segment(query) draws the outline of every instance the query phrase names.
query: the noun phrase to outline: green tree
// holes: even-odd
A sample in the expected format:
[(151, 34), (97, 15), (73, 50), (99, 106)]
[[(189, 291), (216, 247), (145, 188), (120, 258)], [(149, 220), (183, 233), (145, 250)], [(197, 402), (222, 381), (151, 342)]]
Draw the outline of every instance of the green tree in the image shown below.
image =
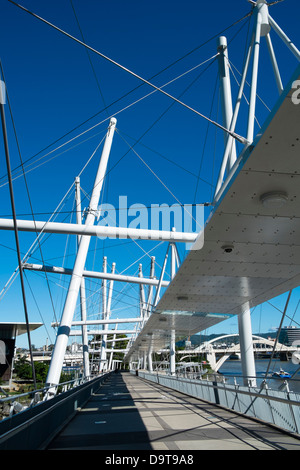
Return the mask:
[[(14, 371), (19, 379), (28, 380), (32, 380), (32, 368), (31, 363), (27, 360), (25, 356), (18, 356), (14, 364)], [(45, 362), (34, 362), (34, 366), (36, 378), (37, 383), (45, 384), (49, 368), (49, 364)], [(68, 374), (62, 373), (60, 382), (71, 380), (73, 378)]]
[(26, 380), (28, 380), (32, 378), (32, 370), (31, 365), (28, 361), (25, 356), (18, 356), (14, 364), (14, 371), (18, 378)]

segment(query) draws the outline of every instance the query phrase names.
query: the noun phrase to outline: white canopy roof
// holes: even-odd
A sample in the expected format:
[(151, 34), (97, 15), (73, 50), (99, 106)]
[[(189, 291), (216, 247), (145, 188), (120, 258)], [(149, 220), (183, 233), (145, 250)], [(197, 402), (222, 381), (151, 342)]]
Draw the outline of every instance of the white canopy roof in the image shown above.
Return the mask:
[[(242, 153), (222, 189), (222, 193), (206, 226), (203, 234), (199, 236), (168, 288), (129, 352), (128, 357), (139, 350), (147, 350), (152, 345), (154, 350), (164, 347), (170, 342), (170, 330), (175, 329), (177, 338), (201, 331), (223, 320), (264, 302), (300, 285), (300, 105), (294, 104), (291, 98), (294, 91), (292, 87), (293, 80), (300, 79), (299, 67), (289, 85), (283, 93), (265, 125), (251, 147)], [(205, 236), (203, 247), (201, 237)]]

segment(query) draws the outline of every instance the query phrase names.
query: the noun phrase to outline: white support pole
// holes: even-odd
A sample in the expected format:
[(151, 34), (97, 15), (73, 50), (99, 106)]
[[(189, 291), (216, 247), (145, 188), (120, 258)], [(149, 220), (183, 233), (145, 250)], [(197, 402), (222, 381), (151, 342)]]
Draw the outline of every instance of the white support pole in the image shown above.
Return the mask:
[(176, 371), (175, 354), (175, 331), (173, 328), (171, 331), (170, 350), (170, 373), (172, 376), (176, 375)]
[[(145, 293), (143, 284), (140, 284), (140, 316), (143, 320), (143, 322), (141, 324), (141, 328), (143, 327), (145, 322), (146, 306)], [(143, 277), (142, 270), (142, 264), (139, 264), (139, 277), (141, 278)]]
[[(170, 348), (170, 373), (172, 376), (176, 374), (175, 352), (175, 340), (176, 334), (175, 329), (171, 329)], [(174, 243), (170, 243), (171, 253), (171, 279), (173, 280), (175, 276), (176, 272), (176, 247)]]
[[(109, 321), (111, 313), (111, 305), (113, 290), (114, 281), (115, 280), (111, 279), (109, 285), (108, 293), (107, 306), (107, 321)], [(113, 353), (113, 349), (115, 345), (115, 341), (113, 341), (112, 348), (112, 350), (110, 354), (109, 364), (108, 369), (111, 370), (112, 361)], [(112, 263), (111, 274), (114, 276), (116, 263)], [(115, 340), (116, 336), (115, 333), (113, 337)], [(117, 329), (117, 324), (116, 327), (115, 329)], [(107, 344), (107, 339), (106, 342)]]
[[(232, 97), (230, 77), (230, 72), (228, 56), (228, 50), (227, 41), (226, 37), (223, 36), (218, 38), (218, 50), (219, 54), (218, 58), (219, 66), (219, 74), (221, 97), (222, 109), (223, 121), (223, 125), (226, 129), (230, 129), (232, 121), (233, 116)], [(233, 140), (229, 157), (229, 171), (235, 162), (237, 157), (236, 150), (236, 145)], [(224, 137), (225, 147), (229, 136), (228, 133), (224, 133)]]
[(256, 372), (254, 355), (253, 348), (251, 317), (250, 309), (248, 309), (238, 315), (238, 323), (239, 331), (240, 347), (241, 357), (242, 371), (244, 378), (244, 385), (254, 387), (256, 386)]
[[(106, 324), (108, 329), (108, 325), (120, 324), (127, 323), (131, 323), (140, 322), (143, 320), (140, 318), (136, 318), (132, 317), (134, 318), (125, 318), (117, 319), (119, 318), (111, 319), (112, 318), (107, 319), (103, 319), (99, 320), (100, 319), (88, 320), (84, 321), (78, 320), (72, 321), (72, 326), (76, 326), (89, 325), (87, 326), (96, 325), (102, 325)], [(53, 328), (59, 326), (59, 323), (54, 322), (50, 324)]]
[[(107, 281), (105, 277), (102, 282), (102, 305), (103, 319), (106, 319), (107, 317)], [(103, 258), (103, 273), (106, 274), (107, 272), (107, 258), (105, 255)]]
[[(103, 279), (102, 284), (102, 318), (103, 320), (107, 320), (107, 283), (106, 279)], [(100, 361), (100, 367), (99, 369), (101, 373), (105, 368), (106, 358), (106, 345), (107, 335), (103, 335), (102, 338), (101, 348)], [(103, 261), (103, 273), (106, 274), (107, 270), (107, 258), (108, 257), (104, 256)], [(107, 324), (103, 324), (103, 330), (104, 330), (108, 329)]]
[[(111, 308), (112, 296), (113, 292), (114, 278), (112, 278), (110, 281), (108, 289), (107, 309), (107, 319), (111, 318), (110, 317), (111, 312)], [(115, 272), (116, 263), (112, 263), (111, 274), (113, 276), (114, 276)]]
[(290, 39), (283, 31), (271, 16), (269, 15), (268, 17), (270, 26), (271, 26), (276, 33), (282, 40), (285, 44), (287, 46), (297, 59), (299, 62), (300, 60), (300, 52), (293, 43)]
[[(88, 330), (88, 334), (92, 336), (101, 335), (99, 336), (105, 335), (109, 335), (114, 333), (114, 330), (107, 329), (105, 330), (100, 330), (94, 329), (96, 330)], [(125, 330), (120, 330), (119, 329), (118, 334), (134, 335), (136, 332), (136, 330), (134, 329), (128, 330), (123, 329)], [(69, 336), (78, 336), (79, 333), (78, 330), (71, 330), (69, 334)]]
[(170, 244), (171, 252), (171, 278), (172, 280), (175, 276), (176, 272), (176, 247), (174, 243), (172, 243)]
[[(81, 239), (68, 291), (59, 328), (57, 334), (56, 340), (46, 382), (46, 385), (58, 385), (68, 342), (71, 325), (77, 301), (82, 278), (82, 272), (83, 272), (90, 241), (90, 236), (83, 235)], [(94, 224), (97, 209), (105, 175), (109, 156), (116, 124), (116, 119), (112, 117), (107, 133), (92, 193), (88, 215), (87, 214), (85, 225), (89, 226)], [(49, 390), (48, 397), (52, 397), (55, 393), (54, 388)]]
[[(84, 270), (82, 274), (85, 277), (100, 279), (106, 279), (112, 281), (126, 282), (131, 283), (148, 285), (155, 286), (159, 286), (159, 280), (155, 279), (144, 278), (132, 276), (121, 275), (114, 272), (108, 273), (104, 273), (92, 271)], [(58, 274), (72, 275), (73, 271), (72, 269), (64, 268), (63, 267), (49, 266), (37, 264), (27, 263), (23, 265), (23, 269), (38, 271), (47, 272)], [(161, 286), (166, 288), (170, 283), (167, 281), (162, 281)]]
[[(153, 285), (149, 285), (148, 296), (146, 310), (146, 319), (148, 319), (150, 315), (153, 297)], [(150, 279), (154, 279), (155, 269), (155, 257), (153, 256), (152, 255), (151, 260), (150, 275)]]
[[(104, 237), (115, 239), (134, 239), (141, 240), (164, 241), (169, 241), (185, 243), (194, 243), (199, 233), (172, 232), (168, 231), (145, 229), (117, 227), (94, 225), (89, 226), (85, 225), (74, 224), (58, 222), (52, 222), (25, 220), (17, 220), (16, 224), (18, 231), (51, 233), (76, 235), (77, 234), (82, 235)], [(4, 219), (0, 218), (0, 230), (14, 230), (14, 221), (10, 219)]]
[(253, 62), (252, 77), (250, 94), (249, 107), (248, 125), (247, 134), (247, 140), (251, 143), (253, 142), (254, 136), (255, 111), (256, 107), (257, 84), (258, 78), (259, 53), (260, 51), (260, 40), (262, 27), (262, 15), (259, 8), (256, 7), (254, 31), (255, 31), (255, 36), (253, 50)]
[[(230, 129), (235, 129), (236, 124), (240, 109), (241, 101), (242, 101), (245, 84), (251, 57), (252, 55), (254, 39), (254, 35), (253, 35), (249, 46), (248, 51), (246, 58), (243, 72), (240, 84), (239, 90), (231, 124)], [(219, 175), (215, 193), (214, 197), (216, 198), (222, 185), (226, 168), (228, 163), (228, 160), (233, 143), (233, 140), (230, 135), (227, 142)]]
[(277, 86), (280, 95), (283, 91), (283, 86), (280, 74), (279, 69), (274, 50), (272, 43), (270, 34), (269, 33), (265, 36), (267, 44), (267, 45), (269, 52), (274, 73)]
[(175, 246), (175, 252), (176, 264), (178, 270), (180, 266), (180, 259), (178, 249), (176, 245)]
[[(84, 323), (82, 326), (82, 335), (83, 353), (83, 357), (84, 377), (90, 377), (89, 357), (88, 338), (87, 331), (87, 327)], [(76, 212), (76, 220), (77, 224), (82, 224), (81, 202), (80, 179), (79, 177), (75, 177), (75, 190)], [(86, 322), (87, 318), (86, 296), (85, 287), (85, 280), (86, 279), (82, 278), (80, 288), (80, 300), (81, 318), (83, 322)], [(77, 243), (79, 248), (81, 236), (77, 234)]]
[(153, 368), (152, 355), (152, 349), (150, 346), (148, 353), (148, 368), (149, 372), (153, 372)]
[(165, 271), (168, 258), (169, 249), (169, 245), (165, 256), (163, 265), (160, 276), (158, 284), (156, 291), (154, 300), (153, 304), (153, 308), (155, 308), (157, 305), (159, 301), (160, 297), (160, 293), (163, 281), (163, 279)]
[[(110, 354), (108, 369), (111, 370), (112, 370), (112, 363), (114, 351), (115, 346), (116, 342), (115, 339), (116, 341), (116, 335), (114, 332), (112, 344), (111, 348), (112, 350)], [(117, 326), (119, 325), (116, 325), (115, 330), (117, 330)]]

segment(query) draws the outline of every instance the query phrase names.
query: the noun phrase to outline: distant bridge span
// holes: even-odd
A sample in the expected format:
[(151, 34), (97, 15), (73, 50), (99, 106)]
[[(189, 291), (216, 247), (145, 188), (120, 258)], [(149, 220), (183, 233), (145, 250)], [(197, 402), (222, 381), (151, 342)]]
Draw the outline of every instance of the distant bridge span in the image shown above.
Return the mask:
[[(223, 335), (203, 343), (203, 344), (188, 353), (191, 354), (197, 354), (201, 353), (206, 354), (207, 359), (211, 366), (216, 373), (224, 363), (232, 354), (240, 352), (240, 343), (233, 346), (225, 347), (214, 347), (213, 344), (227, 338), (239, 336), (238, 334), (230, 334), (228, 335)], [(252, 335), (253, 343), (253, 348), (254, 352), (271, 352), (274, 347), (274, 341), (256, 335)], [(275, 350), (277, 352), (288, 352), (292, 353), (296, 351), (298, 347), (290, 347), (277, 342)], [(222, 356), (218, 361), (216, 357), (217, 354)], [(181, 353), (187, 353), (188, 351), (181, 351)]]

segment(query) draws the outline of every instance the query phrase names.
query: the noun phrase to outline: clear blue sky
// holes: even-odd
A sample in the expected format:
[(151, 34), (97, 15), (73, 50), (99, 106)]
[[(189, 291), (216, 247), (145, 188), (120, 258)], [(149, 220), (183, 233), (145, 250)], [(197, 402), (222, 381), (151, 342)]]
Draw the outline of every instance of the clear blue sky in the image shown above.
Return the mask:
[[(117, 207), (119, 195), (127, 196), (129, 204), (173, 204), (179, 201), (184, 204), (210, 202), (222, 157), (223, 133), (210, 125), (207, 135), (207, 122), (164, 96), (156, 93), (124, 111), (118, 112), (153, 90), (145, 85), (128, 94), (141, 83), (137, 79), (85, 49), (10, 3), (2, 0), (0, 38), (2, 62), (23, 161), (35, 162), (26, 175), (32, 206), (37, 220), (47, 220), (84, 166), (107, 129), (107, 117), (116, 113), (118, 123), (109, 165), (110, 171), (105, 183), (104, 201)], [(230, 57), (234, 65), (241, 71), (248, 30), (248, 19), (222, 32), (250, 11), (252, 6), (245, 0), (204, 2), (193, 0), (183, 2), (166, 0), (162, 2), (157, 1), (117, 0), (113, 2), (55, 0), (51, 1), (23, 0), (21, 4), (79, 39), (83, 36), (86, 43), (145, 78), (160, 86), (216, 55), (216, 37), (221, 33), (227, 36), (230, 46)], [(49, 325), (55, 315), (60, 318), (65, 292), (65, 280), (49, 274), (50, 296), (44, 276), (29, 272), (26, 276), (30, 321), (41, 321), (40, 313), (48, 326), (33, 334), (33, 343), (38, 346), (54, 340), (54, 334)], [(221, 122), (221, 114), (215, 89), (217, 74), (217, 62), (210, 61), (169, 85), (167, 91), (216, 121)], [(149, 256), (145, 254), (150, 248), (161, 266), (166, 248), (149, 243), (93, 240), (90, 257), (87, 263), (89, 269), (101, 270), (103, 254), (107, 255), (109, 267), (115, 261), (119, 273), (133, 263), (127, 274), (136, 274), (140, 256), (145, 274), (149, 273)], [(287, 0), (269, 9), (272, 15), (299, 48), (299, 1)], [(0, 232), (0, 291), (17, 265), (13, 234)], [(278, 95), (264, 43), (261, 54), (258, 92), (271, 109)], [(0, 303), (0, 320), (24, 321), (18, 278)], [(136, 315), (138, 287), (117, 285), (112, 308), (120, 308), (124, 315)], [(43, 243), (42, 251), (45, 264), (62, 265), (67, 239), (62, 236), (51, 236)], [(253, 311), (253, 330), (264, 332), (278, 325), (281, 315), (277, 310), (266, 304)], [(274, 44), (284, 84), (288, 81), (297, 64), (294, 58), (273, 34)], [(14, 181), (17, 212), (20, 218), (31, 219), (31, 209), (22, 176)], [(0, 175), (1, 218), (11, 215), (3, 151)], [(90, 193), (97, 164), (97, 155), (82, 175), (81, 183), (85, 193)], [(7, 109), (12, 169), (18, 167), (20, 160)], [(73, 237), (67, 245), (64, 266), (72, 267), (76, 243)], [(135, 149), (162, 181), (164, 186), (128, 147), (120, 135), (131, 145), (142, 137)], [(58, 220), (70, 220), (74, 193), (72, 192)], [(35, 239), (35, 235), (20, 234), (21, 248), (24, 254)], [(236, 324), (230, 320), (209, 331), (237, 332)], [(54, 150), (76, 135), (103, 121), (100, 125), (60, 149)], [(259, 104), (257, 112), (261, 124), (267, 116), (265, 107)], [(29, 261), (40, 263), (42, 256), (38, 249)], [(94, 281), (87, 284), (89, 292), (101, 286)], [(278, 308), (283, 308), (285, 295), (275, 301)], [(90, 310), (97, 314), (97, 309), (94, 295)], [(27, 345), (25, 336), (17, 340), (20, 345)], [(182, 258), (186, 255), (182, 245), (180, 251)], [(296, 297), (291, 308), (291, 316), (295, 307)], [(233, 84), (234, 97), (238, 88)], [(35, 294), (32, 298), (29, 284)], [(243, 133), (243, 125), (238, 130)]]

